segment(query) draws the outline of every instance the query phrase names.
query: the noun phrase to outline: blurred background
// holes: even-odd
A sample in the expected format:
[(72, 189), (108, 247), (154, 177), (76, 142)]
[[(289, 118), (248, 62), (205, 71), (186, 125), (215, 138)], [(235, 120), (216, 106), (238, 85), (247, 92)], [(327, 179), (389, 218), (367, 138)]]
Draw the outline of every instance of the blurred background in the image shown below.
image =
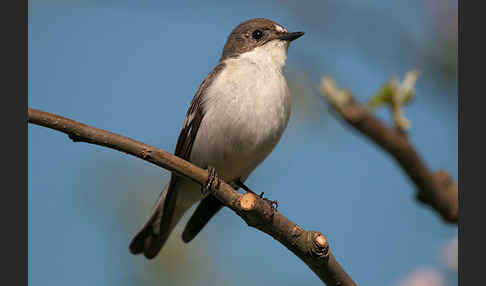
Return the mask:
[[(294, 42), (289, 49), (286, 72), (292, 94), (292, 113), (288, 128), (276, 149), (246, 182), (254, 190), (280, 202), (279, 211), (304, 228), (322, 231), (328, 238), (335, 256), (352, 278), (360, 285), (423, 285), (444, 286), (457, 284), (457, 226), (446, 225), (437, 214), (414, 200), (415, 187), (389, 156), (337, 118), (319, 91), (319, 79), (325, 75), (333, 76), (340, 87), (348, 88), (364, 102), (392, 76), (402, 78), (408, 70), (415, 68), (420, 71), (415, 100), (404, 110), (412, 125), (409, 136), (431, 169), (446, 169), (457, 180), (458, 169), (457, 26), (457, 1), (447, 0), (369, 1), (358, 0), (244, 1), (56, 0), (30, 0), (29, 4), (28, 67), (29, 106), (65, 116), (84, 123), (125, 135), (172, 152), (189, 103), (204, 77), (217, 63), (227, 36), (238, 23), (253, 17), (268, 17), (292, 31), (306, 31), (305, 36)], [(306, 265), (266, 234), (250, 228), (230, 210), (224, 208), (189, 245), (180, 241), (182, 222), (159, 255), (152, 262), (128, 252), (128, 243), (145, 221), (162, 187), (169, 180), (168, 172), (134, 157), (98, 146), (71, 142), (65, 135), (42, 127), (28, 125), (28, 277), (30, 285), (271, 285), (320, 285), (320, 281)], [(383, 120), (391, 123), (389, 112), (383, 108), (376, 111)]]

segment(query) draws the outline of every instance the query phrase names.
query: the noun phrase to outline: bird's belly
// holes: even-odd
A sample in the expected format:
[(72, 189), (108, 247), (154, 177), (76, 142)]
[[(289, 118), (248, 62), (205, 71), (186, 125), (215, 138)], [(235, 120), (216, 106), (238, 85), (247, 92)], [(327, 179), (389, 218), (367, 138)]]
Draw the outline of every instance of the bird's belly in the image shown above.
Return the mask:
[[(204, 168), (211, 166), (215, 168), (220, 176), (225, 180), (230, 182), (238, 178), (248, 176), (271, 152), (277, 143), (281, 135), (281, 131), (277, 130), (264, 134), (256, 132), (246, 125), (242, 126), (227, 124), (219, 125), (219, 128), (206, 129), (207, 132), (202, 132), (198, 135), (191, 154), (191, 161)], [(255, 121), (252, 125), (257, 128), (259, 124)], [(266, 122), (260, 122), (263, 126)], [(263, 127), (259, 129), (262, 131)]]
[(264, 86), (264, 78), (259, 86), (258, 82), (251, 88), (234, 85), (227, 88), (220, 88), (220, 94), (212, 94), (205, 106), (205, 113), (193, 146), (190, 160), (201, 167), (213, 166), (224, 180), (230, 182), (241, 177), (246, 178), (271, 152), (279, 140), (288, 122), (290, 111), (288, 89), (283, 75), (276, 75), (275, 78), (267, 79)]

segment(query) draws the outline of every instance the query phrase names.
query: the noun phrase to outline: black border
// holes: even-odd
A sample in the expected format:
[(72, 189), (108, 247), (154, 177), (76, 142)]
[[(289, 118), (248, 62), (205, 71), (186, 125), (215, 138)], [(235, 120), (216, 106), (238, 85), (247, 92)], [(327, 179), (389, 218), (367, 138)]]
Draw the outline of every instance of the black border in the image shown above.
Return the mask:
[(27, 79), (27, 45), (28, 29), (27, 22), (27, 11), (28, 1), (19, 1), (2, 1), (2, 14), (0, 20), (2, 28), (2, 54), (1, 75), (3, 112), (2, 119), (2, 146), (2, 195), (0, 211), (2, 225), (1, 229), (2, 249), (2, 260), (4, 265), (2, 269), (2, 285), (27, 285), (28, 279), (27, 269), (28, 265), (27, 247), (28, 249), (27, 231), (28, 227), (27, 206)]
[[(486, 145), (485, 134), (485, 107), (484, 100), (486, 96), (484, 90), (486, 60), (484, 60), (486, 48), (484, 37), (484, 9), (480, 6), (481, 2), (463, 0), (458, 2), (459, 23), (458, 56), (458, 76), (459, 142), (459, 225), (458, 229), (459, 237), (459, 259), (458, 264), (459, 270), (458, 277), (459, 285), (480, 285), (485, 283), (482, 276), (484, 269), (483, 253), (484, 253), (486, 237), (484, 233), (485, 225), (484, 205), (486, 202), (484, 189), (481, 180), (485, 175), (484, 161), (481, 165), (480, 160), (485, 158), (483, 150)], [(467, 8), (463, 4), (467, 2)]]

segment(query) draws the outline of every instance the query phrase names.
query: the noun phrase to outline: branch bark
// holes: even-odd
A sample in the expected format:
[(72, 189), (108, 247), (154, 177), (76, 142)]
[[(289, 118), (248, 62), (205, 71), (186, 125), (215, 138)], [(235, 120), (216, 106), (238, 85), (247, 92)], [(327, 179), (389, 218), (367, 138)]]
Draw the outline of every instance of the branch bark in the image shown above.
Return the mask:
[[(317, 231), (308, 231), (304, 230), (273, 208), (269, 202), (251, 193), (242, 194), (238, 192), (222, 180), (218, 186), (211, 186), (212, 194), (238, 215), (250, 226), (260, 230), (277, 240), (309, 266), (314, 273), (328, 286), (335, 285), (347, 286), (356, 284), (346, 273), (337, 261), (331, 252), (327, 238), (321, 233)], [(132, 155), (202, 184), (206, 183), (208, 179), (208, 172), (176, 156), (170, 154), (162, 150), (141, 142), (107, 131), (83, 124), (57, 115), (30, 108), (28, 112), (28, 121), (33, 124), (39, 125), (65, 133), (75, 142), (84, 142), (107, 147)]]
[(389, 128), (379, 119), (375, 116), (365, 107), (353, 98), (352, 94), (347, 90), (342, 90), (337, 87), (332, 79), (328, 78), (324, 78), (321, 83), (321, 88), (323, 93), (327, 98), (332, 106), (345, 121), (386, 151), (394, 158), (416, 186), (417, 190), (416, 197), (418, 201), (431, 207), (440, 214), (445, 222), (458, 224), (458, 186), (446, 171), (441, 170), (437, 172), (432, 172), (426, 165), (402, 129), (398, 128)]

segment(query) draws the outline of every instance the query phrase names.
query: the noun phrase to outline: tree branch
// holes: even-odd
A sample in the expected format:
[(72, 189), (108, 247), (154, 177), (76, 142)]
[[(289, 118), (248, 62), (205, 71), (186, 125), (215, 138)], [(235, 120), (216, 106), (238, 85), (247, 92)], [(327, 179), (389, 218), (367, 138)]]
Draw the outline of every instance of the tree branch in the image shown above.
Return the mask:
[[(335, 285), (345, 286), (350, 285), (356, 285), (339, 264), (331, 252), (327, 238), (321, 232), (304, 230), (276, 210), (265, 200), (250, 193), (242, 194), (238, 192), (222, 180), (218, 186), (211, 186), (211, 191), (213, 195), (242, 218), (247, 224), (268, 234), (285, 246), (309, 266), (314, 273), (328, 286)], [(180, 175), (191, 179), (201, 184), (205, 184), (208, 179), (208, 172), (176, 156), (154, 147), (114, 133), (93, 127), (60, 116), (29, 108), (28, 113), (28, 122), (56, 130), (67, 134), (75, 142), (84, 142), (104, 146), (135, 156)]]
[[(333, 107), (344, 120), (390, 154), (396, 160), (412, 181), (417, 186), (417, 193), (416, 198), (421, 202), (431, 207), (440, 214), (446, 222), (458, 224), (458, 187), (447, 172), (441, 170), (437, 172), (433, 172), (429, 170), (405, 134), (403, 126), (398, 125), (395, 116), (395, 129), (389, 128), (366, 108), (353, 98), (352, 94), (347, 90), (339, 89), (331, 78), (324, 77), (321, 83), (321, 90)], [(401, 116), (396, 109), (392, 109), (394, 116), (397, 114)], [(404, 81), (405, 84), (410, 85), (410, 83)]]

